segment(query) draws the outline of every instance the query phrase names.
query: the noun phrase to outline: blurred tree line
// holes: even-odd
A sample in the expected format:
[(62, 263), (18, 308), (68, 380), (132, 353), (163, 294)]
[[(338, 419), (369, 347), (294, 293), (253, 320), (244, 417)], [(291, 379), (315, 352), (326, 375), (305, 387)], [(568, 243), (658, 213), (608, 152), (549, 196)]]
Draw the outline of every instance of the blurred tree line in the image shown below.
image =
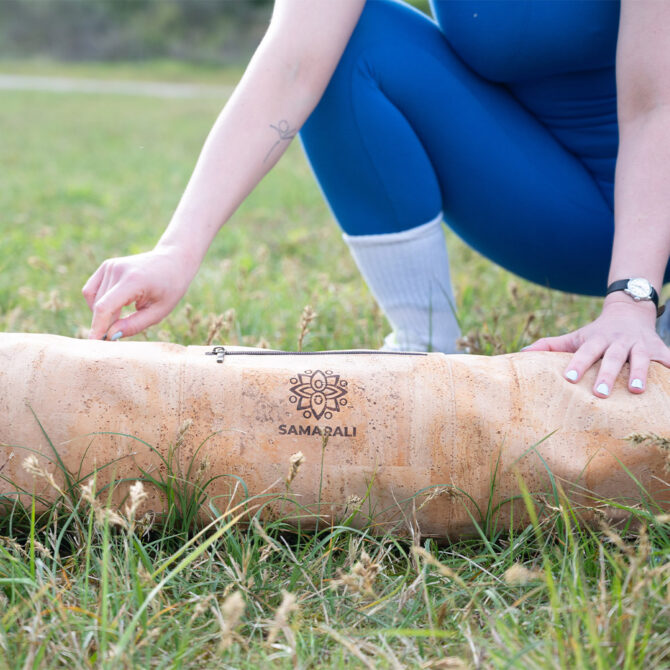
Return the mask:
[[(248, 59), (267, 28), (272, 9), (273, 0), (0, 0), (0, 57), (30, 57), (41, 56), (62, 60), (135, 60), (159, 58), (173, 58), (191, 61), (217, 63), (244, 62)], [(413, 4), (427, 11), (428, 0), (411, 0)]]
[(272, 8), (272, 0), (0, 0), (0, 56), (9, 57), (45, 56), (61, 60), (135, 60), (157, 58), (174, 58), (192, 61), (219, 62), (239, 61), (249, 57), (267, 27)]

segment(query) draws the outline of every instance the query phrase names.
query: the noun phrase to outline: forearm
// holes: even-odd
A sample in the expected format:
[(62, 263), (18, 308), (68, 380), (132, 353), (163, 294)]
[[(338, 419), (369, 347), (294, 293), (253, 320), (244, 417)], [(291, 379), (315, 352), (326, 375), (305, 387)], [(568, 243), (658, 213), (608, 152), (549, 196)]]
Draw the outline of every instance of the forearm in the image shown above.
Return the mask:
[(616, 173), (615, 198), (615, 233), (609, 281), (637, 276), (645, 277), (660, 291), (670, 251), (670, 134), (670, 106), (661, 105), (637, 114), (632, 118), (623, 119), (620, 124), (620, 147)]
[(216, 233), (254, 187), (277, 161), (318, 102), (326, 87), (363, 9), (365, 0), (334, 2), (330, 0), (276, 0), (271, 25), (235, 91), (208, 136), (193, 174), (171, 221), (157, 247), (176, 249), (192, 268), (199, 265)]
[(306, 56), (292, 50), (283, 37), (274, 35), (271, 29), (259, 47), (239, 84), (209, 133), (191, 178), (168, 227), (159, 242), (158, 247), (178, 247), (194, 264), (199, 265), (215, 235), (249, 193), (281, 156), (318, 101), (328, 78), (314, 76), (305, 60)]

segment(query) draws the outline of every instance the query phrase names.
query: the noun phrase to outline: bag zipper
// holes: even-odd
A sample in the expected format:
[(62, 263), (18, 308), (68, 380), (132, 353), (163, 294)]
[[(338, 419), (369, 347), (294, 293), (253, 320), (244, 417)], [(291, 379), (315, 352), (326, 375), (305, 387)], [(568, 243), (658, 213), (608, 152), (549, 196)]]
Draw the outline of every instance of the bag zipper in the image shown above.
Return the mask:
[(214, 346), (212, 350), (205, 352), (205, 355), (215, 355), (217, 363), (223, 363), (226, 356), (240, 355), (263, 356), (299, 356), (322, 355), (368, 355), (372, 354), (379, 355), (424, 356), (428, 355), (427, 352), (401, 352), (370, 350), (342, 350), (320, 351), (293, 351), (257, 350), (231, 351), (227, 350), (222, 346)]

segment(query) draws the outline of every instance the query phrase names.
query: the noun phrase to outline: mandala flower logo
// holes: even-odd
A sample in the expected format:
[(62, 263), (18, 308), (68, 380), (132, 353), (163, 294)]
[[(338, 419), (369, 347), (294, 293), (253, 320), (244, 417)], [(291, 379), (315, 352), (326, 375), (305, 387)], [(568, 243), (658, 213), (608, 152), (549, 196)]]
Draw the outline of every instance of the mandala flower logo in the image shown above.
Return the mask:
[(341, 407), (347, 405), (347, 399), (343, 397), (347, 394), (347, 382), (340, 379), (340, 375), (334, 373), (330, 370), (323, 371), (319, 370), (307, 370), (302, 374), (290, 379), (291, 386), (290, 390), (292, 394), (289, 398), (290, 402), (296, 403), (296, 409), (302, 412), (305, 419), (313, 418), (319, 420), (322, 416), (326, 419), (331, 419), (334, 412), (339, 412)]

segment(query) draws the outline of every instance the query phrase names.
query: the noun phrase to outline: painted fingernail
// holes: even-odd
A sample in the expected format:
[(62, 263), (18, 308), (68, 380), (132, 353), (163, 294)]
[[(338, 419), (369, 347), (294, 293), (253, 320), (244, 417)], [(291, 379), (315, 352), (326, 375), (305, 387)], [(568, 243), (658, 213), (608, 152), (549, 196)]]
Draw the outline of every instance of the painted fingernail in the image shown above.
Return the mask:
[(107, 339), (107, 334), (104, 334), (101, 339), (103, 340), (103, 341)]
[(112, 341), (116, 341), (120, 339), (123, 336), (123, 332), (122, 331), (118, 331), (113, 335), (111, 336), (110, 340)]
[(630, 384), (631, 388), (639, 389), (643, 389), (643, 381), (637, 378), (633, 380), (632, 380)]
[(524, 347), (519, 351), (525, 351), (529, 349), (532, 345), (528, 345)]
[(578, 373), (577, 371), (573, 369), (574, 370), (569, 370), (565, 375), (566, 379), (567, 379), (573, 382), (577, 381), (578, 377)]
[(609, 388), (606, 383), (603, 382), (598, 385), (596, 389), (597, 392), (602, 395), (607, 396), (609, 395)]

